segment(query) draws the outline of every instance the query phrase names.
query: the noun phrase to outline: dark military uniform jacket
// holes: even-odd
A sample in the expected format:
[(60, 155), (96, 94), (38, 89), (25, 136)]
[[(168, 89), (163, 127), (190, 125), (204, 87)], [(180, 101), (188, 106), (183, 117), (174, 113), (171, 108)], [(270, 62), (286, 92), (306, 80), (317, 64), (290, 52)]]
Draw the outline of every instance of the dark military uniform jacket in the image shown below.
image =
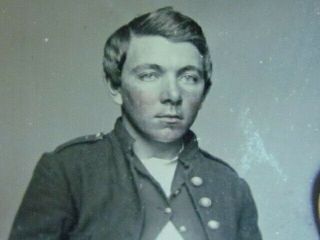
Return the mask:
[[(129, 240), (139, 240), (144, 225), (144, 207), (138, 190), (136, 173), (126, 157), (132, 150), (133, 141), (123, 126), (122, 121), (118, 120), (114, 130), (107, 135), (101, 134), (94, 136), (83, 137), (69, 142), (59, 147), (53, 152), (44, 154), (36, 166), (30, 183), (16, 217), (10, 235), (10, 240), (28, 240), (35, 239), (52, 240), (56, 239)], [(186, 181), (186, 186), (191, 195), (192, 202), (208, 239), (217, 240), (260, 240), (261, 236), (257, 224), (257, 211), (247, 183), (237, 175), (235, 171), (222, 161), (213, 157), (199, 149), (195, 136), (190, 130), (184, 137), (185, 147), (179, 158), (190, 163), (190, 167)], [(204, 197), (211, 199), (213, 205), (205, 208), (199, 204), (199, 200)], [(202, 183), (191, 181), (200, 178)]]

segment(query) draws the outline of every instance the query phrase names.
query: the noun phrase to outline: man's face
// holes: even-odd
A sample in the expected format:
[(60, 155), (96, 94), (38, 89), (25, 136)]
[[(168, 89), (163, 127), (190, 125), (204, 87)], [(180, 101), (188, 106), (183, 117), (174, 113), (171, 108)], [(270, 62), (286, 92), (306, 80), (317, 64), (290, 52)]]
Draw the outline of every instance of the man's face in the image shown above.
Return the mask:
[(141, 37), (132, 37), (123, 68), (121, 78), (122, 83), (119, 89), (119, 99), (118, 103), (122, 104), (122, 115), (125, 125), (131, 134), (149, 140), (166, 143), (173, 142), (179, 140), (191, 126), (195, 119), (203, 99), (204, 84), (202, 58), (196, 47), (189, 43), (185, 42), (175, 43), (159, 36), (145, 36)]

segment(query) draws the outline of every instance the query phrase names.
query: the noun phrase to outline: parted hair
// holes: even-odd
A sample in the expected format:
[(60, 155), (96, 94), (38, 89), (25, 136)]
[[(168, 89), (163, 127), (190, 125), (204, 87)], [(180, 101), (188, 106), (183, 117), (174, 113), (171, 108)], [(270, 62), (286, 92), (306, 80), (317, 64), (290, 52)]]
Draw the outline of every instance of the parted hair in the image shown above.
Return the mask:
[(153, 12), (147, 13), (136, 18), (135, 18), (127, 24), (121, 27), (110, 36), (105, 43), (104, 52), (103, 65), (106, 81), (110, 81), (112, 88), (117, 89), (121, 84), (121, 73), (124, 62), (125, 62), (130, 40), (134, 36), (161, 36), (173, 42), (188, 42), (194, 45), (198, 50), (203, 59), (204, 79), (205, 82), (204, 95), (209, 91), (211, 84), (212, 64), (208, 47), (205, 37), (201, 28), (193, 19), (176, 11), (171, 7), (164, 7)]

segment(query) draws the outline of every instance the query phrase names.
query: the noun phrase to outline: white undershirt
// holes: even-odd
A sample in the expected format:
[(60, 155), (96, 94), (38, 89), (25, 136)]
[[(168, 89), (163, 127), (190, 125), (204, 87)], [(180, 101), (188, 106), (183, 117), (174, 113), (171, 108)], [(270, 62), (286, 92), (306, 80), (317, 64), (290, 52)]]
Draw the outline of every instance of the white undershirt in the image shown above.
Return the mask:
[[(178, 157), (168, 160), (169, 159), (164, 159), (152, 157), (148, 159), (142, 159), (141, 161), (149, 172), (160, 185), (168, 198), (171, 194), (171, 186), (177, 165), (177, 161)], [(180, 234), (173, 224), (171, 219), (163, 228), (155, 240), (184, 240)]]
[(158, 158), (154, 157), (152, 157), (148, 159), (143, 159), (141, 160), (144, 165), (148, 171), (158, 183), (159, 183), (168, 198), (171, 194), (171, 186), (177, 164), (177, 158), (171, 160)]

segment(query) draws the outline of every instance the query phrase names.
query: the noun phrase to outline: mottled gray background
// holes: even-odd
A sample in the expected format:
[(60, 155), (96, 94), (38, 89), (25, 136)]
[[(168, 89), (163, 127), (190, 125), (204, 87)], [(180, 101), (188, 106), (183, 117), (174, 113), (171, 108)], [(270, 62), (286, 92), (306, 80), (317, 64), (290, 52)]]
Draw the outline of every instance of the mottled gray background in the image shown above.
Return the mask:
[(198, 21), (205, 31), (211, 50), (214, 63), (214, 85), (193, 129), (198, 133), (202, 147), (227, 161), (249, 182), (256, 200), (260, 217), (260, 225), (265, 239), (282, 240), (317, 239), (316, 232), (311, 213), (310, 196), (312, 179), (320, 167), (320, 111), (319, 107), (320, 75), (320, 1), (314, 0), (217, 0), (205, 1), (185, 0), (175, 1), (137, 0), (131, 1), (117, 0), (73, 0), (0, 0), (0, 178), (0, 239), (6, 239), (15, 213), (32, 173), (34, 167), (42, 152), (52, 150), (61, 143), (80, 135), (110, 130), (119, 112), (118, 107), (112, 103), (104, 83), (101, 64), (103, 44), (108, 36), (117, 28), (139, 14), (164, 6), (171, 5)]

